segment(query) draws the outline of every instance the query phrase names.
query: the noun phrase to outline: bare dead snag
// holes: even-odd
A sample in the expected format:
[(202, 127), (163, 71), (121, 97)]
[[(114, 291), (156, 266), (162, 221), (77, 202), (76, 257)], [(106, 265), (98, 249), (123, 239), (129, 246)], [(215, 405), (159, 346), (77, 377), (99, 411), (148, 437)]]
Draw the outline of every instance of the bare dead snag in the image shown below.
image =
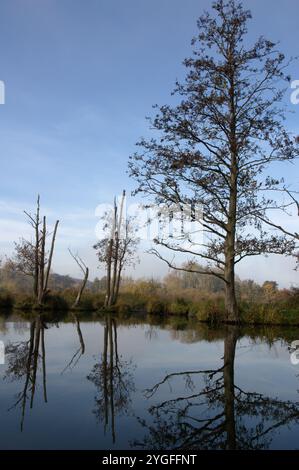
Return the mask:
[(111, 306), (113, 303), (115, 288), (116, 284), (117, 270), (118, 258), (117, 260), (119, 248), (118, 220), (118, 209), (116, 201), (116, 199), (114, 199), (114, 217), (113, 226), (114, 230), (113, 237), (114, 244), (113, 257), (112, 261), (113, 267), (111, 283), (109, 300), (108, 302), (108, 306)]
[(82, 296), (83, 293), (87, 283), (89, 274), (89, 269), (85, 264), (78, 254), (76, 254), (76, 255), (72, 253), (71, 249), (69, 249), (69, 252), (72, 257), (84, 275), (84, 277), (80, 286), (77, 294), (76, 299), (72, 307), (76, 308), (79, 306)]
[(120, 243), (123, 214), (125, 198), (126, 194), (125, 190), (123, 190), (122, 197), (120, 205), (119, 216), (117, 210), (116, 201), (115, 204), (115, 228), (116, 226), (115, 235), (114, 266), (113, 267), (113, 276), (111, 294), (110, 305), (114, 305), (117, 300), (119, 288), (121, 267), (121, 262)]
[(51, 243), (49, 257), (47, 260), (46, 242), (47, 238), (47, 221), (45, 215), (41, 220), (40, 211), (40, 197), (38, 194), (36, 213), (33, 215), (26, 211), (24, 211), (30, 224), (34, 230), (34, 242), (23, 239), (18, 243), (15, 243), (15, 257), (10, 262), (13, 269), (33, 278), (33, 295), (37, 306), (41, 308), (43, 306), (46, 295), (49, 291), (48, 284), (51, 268), (54, 251), (56, 237), (59, 220), (56, 221)]
[(102, 218), (104, 231), (106, 231), (107, 236), (98, 242), (94, 247), (97, 251), (98, 260), (105, 265), (107, 275), (106, 280), (106, 291), (104, 307), (112, 307), (117, 301), (120, 287), (122, 270), (126, 266), (134, 264), (136, 257), (136, 251), (139, 240), (135, 235), (137, 230), (134, 217), (129, 217), (124, 220), (126, 191), (123, 190), (118, 209), (115, 198), (113, 210), (104, 214)]
[(59, 221), (57, 220), (55, 224), (55, 225), (52, 237), (51, 246), (49, 255), (49, 259), (48, 261), (46, 274), (44, 284), (44, 292), (46, 293), (48, 289), (48, 284), (49, 278), (52, 262), (54, 251), (56, 237)]

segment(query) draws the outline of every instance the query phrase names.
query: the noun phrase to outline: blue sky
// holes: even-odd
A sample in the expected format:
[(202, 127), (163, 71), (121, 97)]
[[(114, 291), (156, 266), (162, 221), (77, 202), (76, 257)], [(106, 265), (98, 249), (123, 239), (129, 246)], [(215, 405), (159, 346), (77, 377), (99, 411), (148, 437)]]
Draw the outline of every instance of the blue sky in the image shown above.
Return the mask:
[[(145, 116), (150, 114), (153, 103), (168, 103), (175, 79), (183, 76), (182, 59), (190, 54), (190, 40), (196, 33), (196, 19), (212, 2), (204, 0), (87, 0), (0, 0), (0, 78), (6, 85), (6, 104), (0, 106), (0, 138), (1, 172), (0, 207), (0, 254), (10, 253), (13, 247), (13, 240), (18, 238), (21, 230), (29, 232), (21, 210), (33, 207), (37, 192), (41, 193), (43, 206), (50, 219), (59, 218), (61, 222), (54, 267), (57, 272), (77, 274), (67, 253), (68, 246), (78, 249), (91, 265), (93, 276), (96, 272), (96, 262), (91, 246), (95, 239), (94, 231), (97, 220), (93, 212), (98, 204), (111, 201), (114, 194), (119, 194), (123, 188), (132, 189), (134, 184), (126, 174), (128, 156), (135, 150), (134, 143), (148, 131)], [(299, 43), (297, 5), (296, 0), (280, 2), (251, 0), (243, 3), (251, 8), (254, 18), (250, 25), (249, 40), (263, 33), (268, 39), (281, 41), (280, 49), (289, 55), (297, 56)], [(258, 271), (256, 261), (251, 261), (239, 270), (242, 277), (255, 277), (259, 280), (276, 275), (282, 284), (296, 282), (298, 275), (292, 271), (292, 263), (278, 258), (262, 259)], [(152, 276), (157, 270), (164, 274), (167, 269), (148, 256), (143, 256), (136, 274)], [(290, 104), (288, 95), (285, 100), (294, 114), (288, 117), (287, 126), (296, 133), (299, 107)], [(298, 184), (297, 167), (285, 170), (291, 181)], [(289, 69), (293, 79), (299, 79), (299, 62)]]

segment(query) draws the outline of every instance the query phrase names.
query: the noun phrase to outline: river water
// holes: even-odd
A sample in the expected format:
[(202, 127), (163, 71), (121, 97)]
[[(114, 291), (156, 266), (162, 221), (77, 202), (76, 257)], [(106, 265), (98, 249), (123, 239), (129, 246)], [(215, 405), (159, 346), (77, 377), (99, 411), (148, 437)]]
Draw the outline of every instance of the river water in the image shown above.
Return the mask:
[(17, 315), (0, 317), (0, 339), (5, 350), (4, 364), (0, 364), (0, 449), (7, 449), (194, 449), (299, 449), (299, 362), (292, 346), (293, 341), (299, 340), (299, 328), (241, 328), (231, 327), (210, 328), (206, 325), (172, 317), (166, 320), (159, 318), (129, 316), (125, 318), (108, 317), (82, 319), (73, 316), (53, 323), (36, 318), (28, 319)]

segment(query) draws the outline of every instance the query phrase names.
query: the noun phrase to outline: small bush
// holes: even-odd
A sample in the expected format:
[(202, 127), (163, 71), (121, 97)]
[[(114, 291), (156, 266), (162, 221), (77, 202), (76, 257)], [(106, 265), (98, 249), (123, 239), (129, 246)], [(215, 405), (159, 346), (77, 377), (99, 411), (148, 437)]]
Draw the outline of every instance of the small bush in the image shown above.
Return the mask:
[(196, 317), (198, 320), (207, 322), (212, 324), (216, 324), (221, 322), (225, 320), (225, 313), (224, 302), (221, 298), (216, 300), (209, 299), (197, 304), (196, 311)]
[(17, 309), (25, 311), (31, 311), (33, 308), (34, 302), (32, 297), (28, 295), (19, 295), (16, 300), (14, 306)]
[(52, 294), (47, 296), (44, 307), (44, 310), (57, 311), (67, 311), (69, 307), (67, 302), (66, 301), (61, 295), (57, 294)]
[(93, 295), (89, 292), (87, 292), (83, 294), (79, 304), (77, 308), (77, 310), (88, 311), (92, 311), (96, 309), (95, 304), (95, 299)]
[(131, 312), (132, 311), (132, 307), (123, 299), (119, 299), (116, 305), (116, 309), (117, 313), (122, 314), (126, 314)]

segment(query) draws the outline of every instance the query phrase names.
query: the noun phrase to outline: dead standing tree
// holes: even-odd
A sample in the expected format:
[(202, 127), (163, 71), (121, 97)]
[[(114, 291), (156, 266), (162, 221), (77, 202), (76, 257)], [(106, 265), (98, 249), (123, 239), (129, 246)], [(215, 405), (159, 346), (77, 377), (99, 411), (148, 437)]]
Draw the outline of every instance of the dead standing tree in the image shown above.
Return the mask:
[(106, 293), (104, 307), (111, 307), (117, 302), (120, 286), (123, 268), (133, 263), (136, 256), (136, 251), (138, 240), (134, 235), (133, 218), (126, 218), (124, 213), (125, 209), (125, 200), (126, 194), (124, 190), (118, 207), (116, 199), (115, 198), (113, 209), (110, 213), (105, 213), (102, 219), (104, 226), (104, 232), (108, 233), (108, 236), (98, 242), (94, 247), (97, 251), (98, 258), (101, 263), (105, 264), (106, 268)]
[(81, 299), (83, 293), (87, 283), (89, 274), (89, 269), (85, 264), (78, 254), (74, 255), (70, 249), (69, 248), (69, 252), (72, 257), (77, 264), (84, 275), (84, 277), (80, 286), (77, 294), (76, 299), (72, 307), (72, 308), (76, 308), (79, 306)]
[(26, 211), (24, 211), (34, 231), (34, 241), (30, 241), (23, 239), (18, 243), (15, 243), (15, 256), (11, 261), (12, 268), (20, 272), (33, 278), (33, 293), (37, 306), (41, 308), (43, 306), (46, 295), (49, 291), (48, 286), (55, 244), (56, 237), (59, 221), (56, 221), (52, 235), (49, 253), (47, 253), (46, 246), (46, 240), (48, 235), (47, 228), (47, 221), (44, 215), (41, 219), (40, 210), (40, 197), (38, 194), (36, 213), (33, 215)]
[[(137, 182), (137, 191), (150, 196), (161, 207), (177, 203), (183, 208), (194, 204), (203, 209), (201, 221), (206, 241), (199, 246), (193, 245), (187, 251), (177, 240), (156, 238), (157, 245), (206, 261), (208, 267), (200, 273), (221, 277), (225, 286), (225, 301), (228, 321), (235, 322), (240, 320), (235, 291), (235, 265), (246, 257), (269, 253), (289, 254), (294, 247), (292, 241), (286, 239), (284, 234), (270, 234), (261, 219), (272, 208), (280, 209), (280, 204), (271, 197), (283, 182), (267, 175), (267, 171), (274, 162), (292, 162), (299, 153), (299, 144), (286, 130), (283, 123), (285, 112), (280, 105), (285, 90), (283, 83), (290, 80), (285, 73), (286, 63), (284, 55), (276, 50), (276, 44), (261, 37), (250, 47), (245, 42), (248, 21), (251, 17), (250, 12), (244, 9), (242, 2), (219, 0), (213, 3), (214, 16), (206, 12), (198, 21), (199, 34), (193, 41), (194, 55), (183, 62), (188, 71), (185, 82), (177, 83), (174, 93), (177, 99), (173, 106), (166, 105), (159, 108), (158, 113), (150, 123), (157, 137), (139, 142), (140, 151), (130, 158), (130, 174)], [(177, 265), (155, 250), (155, 254), (177, 270)]]

